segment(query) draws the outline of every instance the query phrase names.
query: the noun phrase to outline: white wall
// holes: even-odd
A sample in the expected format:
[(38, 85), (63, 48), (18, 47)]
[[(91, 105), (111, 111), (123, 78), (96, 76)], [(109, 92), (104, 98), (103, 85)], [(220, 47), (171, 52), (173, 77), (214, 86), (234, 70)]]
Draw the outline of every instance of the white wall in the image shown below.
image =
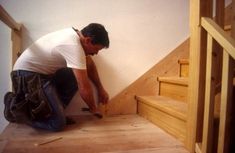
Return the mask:
[[(0, 4), (4, 7), (15, 20), (24, 24), (26, 30), (24, 30), (24, 48), (44, 34), (66, 27), (75, 26), (79, 29), (92, 22), (98, 22), (104, 24), (109, 33), (110, 39), (110, 48), (102, 52), (94, 58), (101, 76), (101, 80), (108, 91), (111, 98), (120, 92), (144, 73), (176, 47), (189, 36), (189, 0), (26, 0), (22, 1), (16, 0), (0, 0)], [(3, 86), (1, 84), (1, 95)], [(1, 42), (0, 46), (5, 45)], [(4, 73), (8, 73), (7, 69)], [(1, 29), (1, 31), (6, 29)], [(3, 72), (1, 68), (1, 73)]]
[(1, 73), (0, 74), (0, 134), (3, 129), (4, 129), (8, 122), (7, 122), (3, 116), (3, 112), (4, 108), (3, 99), (5, 93), (9, 90), (11, 85), (10, 82), (11, 61), (11, 50), (10, 45), (11, 41), (10, 34), (11, 34), (9, 28), (6, 26), (1, 22), (0, 23), (0, 62), (0, 69)]

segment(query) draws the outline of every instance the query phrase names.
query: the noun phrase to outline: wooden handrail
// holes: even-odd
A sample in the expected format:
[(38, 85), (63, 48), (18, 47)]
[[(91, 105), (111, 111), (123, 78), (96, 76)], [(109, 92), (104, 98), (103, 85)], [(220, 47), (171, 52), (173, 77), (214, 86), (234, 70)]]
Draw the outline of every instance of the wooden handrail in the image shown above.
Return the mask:
[(207, 31), (207, 48), (206, 71), (206, 84), (205, 97), (204, 114), (203, 129), (203, 133), (202, 146), (200, 151), (203, 153), (211, 153), (212, 151), (213, 136), (214, 116), (214, 100), (216, 92), (215, 93), (216, 87), (215, 76), (216, 68), (215, 70), (216, 65), (215, 58), (213, 58), (214, 53), (213, 48), (213, 39), (217, 41), (221, 45), (223, 49), (223, 65), (222, 69), (221, 92), (221, 100), (220, 111), (219, 132), (217, 152), (220, 153), (228, 153), (228, 144), (229, 138), (228, 137), (229, 117), (232, 100), (233, 82), (233, 76), (234, 64), (233, 62), (235, 58), (235, 40), (231, 37), (210, 18), (203, 17), (201, 20), (201, 24), (203, 28)]
[(230, 36), (220, 27), (211, 19), (206, 17), (202, 17), (201, 22), (201, 24), (206, 31), (223, 47), (229, 55), (233, 57), (234, 60), (235, 58), (235, 40)]
[(11, 32), (12, 48), (12, 65), (14, 64), (17, 58), (18, 54), (20, 54), (21, 50), (22, 43), (21, 36), (22, 29), (22, 25), (18, 23), (8, 14), (4, 8), (0, 5), (0, 20), (4, 22), (10, 29), (11, 27)]
[(9, 27), (14, 30), (20, 30), (21, 26), (19, 23), (18, 23), (6, 12), (4, 8), (0, 5), (0, 20), (3, 22)]

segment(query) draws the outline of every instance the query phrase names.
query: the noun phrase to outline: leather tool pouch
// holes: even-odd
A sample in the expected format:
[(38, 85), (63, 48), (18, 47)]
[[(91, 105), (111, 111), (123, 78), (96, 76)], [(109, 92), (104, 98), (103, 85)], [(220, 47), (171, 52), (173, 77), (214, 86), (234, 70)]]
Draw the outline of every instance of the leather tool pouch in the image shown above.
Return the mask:
[(47, 118), (51, 115), (52, 111), (51, 107), (47, 98), (45, 95), (44, 91), (44, 87), (50, 83), (50, 79), (46, 79), (41, 76), (41, 75), (36, 73), (32, 73), (32, 75), (26, 76), (14, 75), (16, 74), (12, 73), (12, 80), (15, 93), (15, 97), (12, 97), (11, 105), (10, 106), (10, 110), (12, 114), (15, 118), (16, 122), (24, 122), (28, 120), (39, 120)]
[(50, 104), (47, 98), (45, 93), (44, 88), (50, 84), (50, 81), (42, 79), (40, 75), (36, 74), (27, 82), (28, 93), (25, 98), (28, 102), (30, 112), (31, 116), (32, 119), (36, 119), (36, 120), (48, 118), (51, 115), (52, 111)]

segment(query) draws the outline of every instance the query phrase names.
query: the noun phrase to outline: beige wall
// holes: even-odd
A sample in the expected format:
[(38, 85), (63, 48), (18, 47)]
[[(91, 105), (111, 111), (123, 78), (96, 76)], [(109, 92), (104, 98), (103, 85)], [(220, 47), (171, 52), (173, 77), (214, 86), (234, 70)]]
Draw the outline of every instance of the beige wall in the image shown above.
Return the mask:
[(7, 122), (3, 116), (3, 112), (4, 108), (3, 99), (4, 95), (10, 88), (10, 80), (11, 62), (11, 51), (10, 53), (11, 48), (10, 45), (11, 41), (10, 34), (10, 29), (7, 27), (1, 22), (0, 23), (0, 72), (1, 70), (0, 75), (0, 132), (2, 131), (7, 123)]
[[(16, 21), (23, 23), (25, 27), (24, 32), (23, 47), (25, 48), (34, 41), (45, 34), (63, 28), (73, 26), (81, 28), (92, 22), (98, 22), (104, 24), (110, 35), (110, 48), (102, 52), (97, 56), (94, 57), (96, 63), (103, 83), (111, 97), (115, 96), (144, 73), (176, 47), (189, 37), (189, 0), (25, 0), (21, 1), (17, 0), (0, 0), (0, 3)], [(4, 43), (0, 42), (1, 50)], [(77, 102), (77, 96), (73, 101)]]

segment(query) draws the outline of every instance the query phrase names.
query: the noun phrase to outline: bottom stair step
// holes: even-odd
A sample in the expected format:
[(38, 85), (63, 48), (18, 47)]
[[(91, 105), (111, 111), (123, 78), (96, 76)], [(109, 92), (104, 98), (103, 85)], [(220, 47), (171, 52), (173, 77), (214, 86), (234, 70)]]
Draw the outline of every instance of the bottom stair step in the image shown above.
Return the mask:
[(155, 124), (156, 125), (160, 127), (183, 142), (185, 141), (186, 133), (186, 124), (187, 116), (186, 118), (187, 110), (187, 104), (183, 102), (177, 101), (167, 97), (159, 96), (136, 96), (138, 108), (137, 107), (138, 113), (138, 114), (149, 120)]

